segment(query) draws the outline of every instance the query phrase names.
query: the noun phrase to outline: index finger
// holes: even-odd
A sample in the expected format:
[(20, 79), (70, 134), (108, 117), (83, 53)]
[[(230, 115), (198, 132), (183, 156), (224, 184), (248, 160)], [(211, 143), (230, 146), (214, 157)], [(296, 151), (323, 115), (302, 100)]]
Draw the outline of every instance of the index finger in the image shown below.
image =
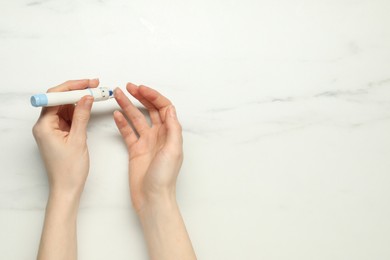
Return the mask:
[[(89, 87), (92, 88), (96, 88), (99, 84), (99, 79), (84, 79), (80, 80), (70, 80), (63, 83), (55, 87), (49, 88), (46, 93), (55, 92), (62, 92), (74, 90), (81, 90)], [(41, 113), (41, 117), (46, 114), (56, 114), (61, 106), (55, 106), (53, 107), (43, 107)]]
[(63, 83), (55, 87), (49, 88), (47, 92), (49, 93), (52, 92), (61, 92), (75, 90), (79, 90), (84, 89), (89, 87), (92, 88), (96, 88), (99, 84), (99, 79), (83, 79), (81, 80), (70, 80)]

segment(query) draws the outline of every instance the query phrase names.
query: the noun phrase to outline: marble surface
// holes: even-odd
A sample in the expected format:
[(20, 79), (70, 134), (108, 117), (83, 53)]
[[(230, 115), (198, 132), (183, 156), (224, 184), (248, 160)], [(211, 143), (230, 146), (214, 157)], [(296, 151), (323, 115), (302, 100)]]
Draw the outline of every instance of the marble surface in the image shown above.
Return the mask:
[[(185, 159), (178, 183), (178, 200), (199, 259), (236, 259), (343, 260), (390, 259), (390, 2), (386, 0), (242, 0), (208, 1), (42, 0), (1, 1), (0, 6), (0, 121), (1, 164), (0, 179), (0, 259), (33, 259), (37, 252), (48, 188), (45, 172), (30, 130), (40, 111), (30, 106), (29, 96), (70, 79), (99, 77), (103, 86), (123, 86), (129, 81), (154, 87), (175, 102), (184, 129)], [(80, 207), (78, 223), (79, 259), (148, 259), (139, 223), (131, 208), (127, 183), (127, 153), (111, 116), (117, 105), (111, 102), (95, 103), (88, 131), (92, 166)]]

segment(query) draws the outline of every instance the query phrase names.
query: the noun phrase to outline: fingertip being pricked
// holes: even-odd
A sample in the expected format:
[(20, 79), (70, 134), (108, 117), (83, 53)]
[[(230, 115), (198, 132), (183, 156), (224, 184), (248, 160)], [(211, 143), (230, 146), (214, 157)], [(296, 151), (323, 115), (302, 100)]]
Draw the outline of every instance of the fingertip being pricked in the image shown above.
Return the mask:
[(114, 90), (114, 96), (117, 100), (120, 96), (120, 95), (124, 95), (123, 94), (122, 90), (118, 87), (117, 86)]

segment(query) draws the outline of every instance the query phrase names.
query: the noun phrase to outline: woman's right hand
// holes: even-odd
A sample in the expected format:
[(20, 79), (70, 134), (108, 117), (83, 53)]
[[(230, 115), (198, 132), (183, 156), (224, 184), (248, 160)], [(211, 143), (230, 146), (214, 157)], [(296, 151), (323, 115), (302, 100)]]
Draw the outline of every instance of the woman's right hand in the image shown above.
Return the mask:
[[(127, 146), (129, 157), (129, 180), (132, 202), (137, 213), (141, 213), (146, 207), (163, 202), (175, 202), (175, 194), (176, 180), (180, 170), (183, 158), (182, 141), (182, 131), (181, 126), (177, 118), (175, 108), (168, 99), (156, 91), (146, 86), (137, 86), (128, 82), (127, 87), (128, 92), (146, 107), (150, 115), (152, 125), (150, 126), (142, 113), (125, 95), (118, 87), (115, 91), (115, 97), (124, 114), (118, 111), (114, 111), (114, 118), (117, 126)], [(134, 127), (134, 130), (125, 118), (125, 115)]]
[(182, 131), (174, 107), (169, 100), (153, 89), (143, 86), (138, 87), (129, 83), (127, 89), (133, 97), (137, 99), (148, 109), (152, 123), (151, 127), (144, 116), (129, 100), (120, 89), (115, 89), (115, 98), (134, 128), (131, 127), (122, 113), (117, 110), (114, 114), (115, 121), (127, 146), (129, 154), (129, 177), (132, 202), (141, 222), (148, 247), (150, 259), (155, 260), (194, 260), (196, 257), (176, 200), (176, 180), (183, 160), (182, 141)]

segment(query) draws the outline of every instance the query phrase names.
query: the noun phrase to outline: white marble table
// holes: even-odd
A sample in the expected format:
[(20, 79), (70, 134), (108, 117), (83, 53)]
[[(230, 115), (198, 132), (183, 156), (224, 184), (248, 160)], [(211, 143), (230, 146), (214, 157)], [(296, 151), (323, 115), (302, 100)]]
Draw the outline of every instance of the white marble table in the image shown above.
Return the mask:
[[(0, 259), (33, 259), (37, 251), (48, 189), (47, 178), (30, 130), (40, 112), (29, 104), (29, 96), (70, 79), (99, 77), (103, 86), (123, 86), (129, 81), (154, 87), (167, 96), (175, 103), (184, 129), (185, 159), (178, 184), (178, 200), (199, 259), (342, 260), (390, 259), (390, 2), (386, 0), (292, 0), (226, 1), (27, 0), (11, 1), (1, 0), (0, 5), (0, 142), (1, 146), (0, 199)], [(79, 259), (148, 259), (139, 223), (131, 208), (127, 180), (127, 153), (111, 116), (117, 105), (112, 101), (94, 105), (88, 136), (92, 166), (82, 200), (78, 222)]]

